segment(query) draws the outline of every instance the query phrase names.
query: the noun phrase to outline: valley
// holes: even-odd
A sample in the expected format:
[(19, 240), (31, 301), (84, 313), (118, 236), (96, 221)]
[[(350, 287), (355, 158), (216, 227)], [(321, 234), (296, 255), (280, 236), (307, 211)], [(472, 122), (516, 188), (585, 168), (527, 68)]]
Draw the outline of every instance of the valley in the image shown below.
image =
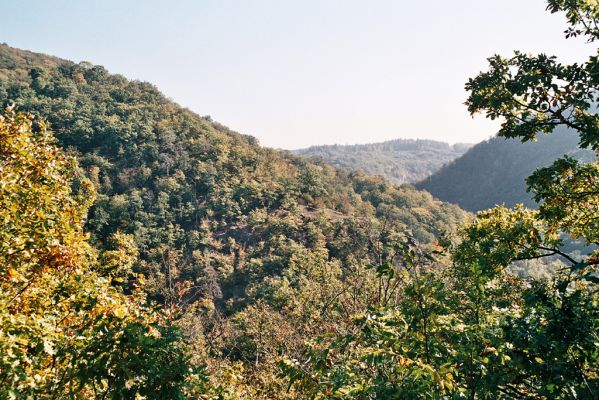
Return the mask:
[[(294, 151), (261, 146), (258, 139), (178, 104), (150, 82), (131, 79), (91, 62), (69, 60), (0, 43), (0, 399), (196, 399), (200, 400), (499, 399), (595, 399), (599, 393), (599, 121), (596, 105), (599, 100), (599, 6), (596, 1), (546, 0), (546, 10), (566, 20), (565, 40), (583, 39), (596, 52), (582, 62), (561, 64), (556, 57), (517, 51), (507, 57), (496, 55), (464, 85), (465, 112), (499, 122), (496, 136), (476, 144), (406, 139), (355, 145), (318, 145)], [(348, 79), (335, 104), (308, 91), (315, 104), (302, 109), (301, 77), (283, 73), (283, 54), (299, 63), (303, 44), (325, 45), (317, 61), (335, 62), (333, 38), (352, 49), (362, 37), (307, 37), (306, 17), (272, 8), (284, 19), (260, 26), (260, 43), (276, 43), (276, 63), (262, 62), (260, 91), (284, 76), (289, 98), (269, 98), (267, 113), (290, 115), (287, 125), (311, 126), (313, 138), (328, 129), (329, 115), (361, 109), (348, 96), (360, 87), (359, 79)], [(169, 70), (167, 88), (185, 74), (204, 83), (193, 90), (206, 91), (228, 72), (238, 71), (229, 88), (252, 87), (252, 62), (264, 55), (250, 50), (233, 17), (224, 32), (210, 31), (221, 47), (204, 38), (190, 51), (157, 53), (155, 71)], [(315, 68), (320, 96), (336, 93), (335, 78), (355, 64), (371, 66), (348, 77), (383, 77), (392, 83), (378, 59), (354, 50), (343, 68)], [(147, 5), (121, 20), (140, 29), (157, 5)], [(220, 92), (209, 100), (243, 107), (241, 121), (257, 109), (249, 100), (237, 102)], [(204, 58), (189, 71), (177, 63), (198, 53)], [(193, 4), (194, 19), (215, 11), (205, 4)], [(294, 21), (289, 43), (275, 35), (288, 27)], [(376, 97), (375, 110), (399, 110)], [(240, 58), (226, 63), (227, 55), (241, 43)], [(205, 17), (176, 31), (212, 23)], [(313, 105), (323, 125), (309, 124)], [(218, 75), (202, 68), (217, 59)], [(131, 37), (123, 34), (123, 47), (132, 52)], [(289, 114), (276, 107), (297, 104)], [(437, 64), (428, 75), (443, 72)], [(362, 88), (361, 94), (384, 93)]]

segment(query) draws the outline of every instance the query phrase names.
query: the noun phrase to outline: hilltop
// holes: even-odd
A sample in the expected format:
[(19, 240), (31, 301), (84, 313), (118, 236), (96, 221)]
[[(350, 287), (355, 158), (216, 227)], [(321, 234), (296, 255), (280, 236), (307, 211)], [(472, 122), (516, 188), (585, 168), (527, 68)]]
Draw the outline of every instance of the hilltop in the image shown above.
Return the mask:
[(397, 139), (378, 143), (351, 145), (335, 145), (313, 146), (305, 149), (295, 150), (294, 153), (328, 162), (337, 167), (353, 170), (360, 170), (369, 175), (381, 175), (394, 184), (415, 183), (427, 177), (437, 171), (445, 164), (454, 160), (466, 152), (473, 145), (460, 143), (452, 145), (442, 142), (430, 140)]

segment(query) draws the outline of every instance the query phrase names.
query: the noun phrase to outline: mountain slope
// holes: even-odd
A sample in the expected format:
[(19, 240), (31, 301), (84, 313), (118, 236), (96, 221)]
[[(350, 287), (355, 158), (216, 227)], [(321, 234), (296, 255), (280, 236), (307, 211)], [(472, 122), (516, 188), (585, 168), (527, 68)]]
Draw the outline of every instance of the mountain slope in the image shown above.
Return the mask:
[(561, 128), (550, 135), (540, 136), (536, 142), (521, 143), (519, 140), (496, 137), (475, 145), (462, 156), (416, 184), (417, 188), (426, 190), (441, 200), (450, 202), (470, 211), (485, 210), (499, 203), (510, 207), (521, 202), (530, 207), (536, 207), (532, 197), (526, 190), (525, 179), (537, 168), (549, 165), (556, 159), (566, 154), (580, 160), (590, 161), (595, 157), (592, 151), (578, 149), (578, 136)]
[(467, 144), (458, 144), (452, 145), (442, 142), (426, 140), (398, 139), (379, 143), (355, 145), (337, 145), (315, 146), (294, 151), (295, 154), (324, 160), (335, 166), (352, 170), (361, 170), (370, 175), (379, 175), (387, 178), (390, 182), (398, 184), (407, 183), (413, 183), (421, 180), (435, 172), (445, 164), (464, 154), (471, 145)]
[(434, 200), (430, 194), (389, 184), (382, 178), (339, 169), (281, 151), (260, 147), (256, 140), (201, 117), (167, 99), (151, 84), (128, 80), (89, 63), (75, 63), (0, 45), (0, 106), (14, 102), (17, 109), (48, 119), (60, 145), (78, 158), (81, 170), (93, 183), (98, 195), (85, 226), (96, 248), (114, 250), (116, 233), (132, 234), (140, 256), (133, 271), (145, 275), (144, 291), (173, 315), (183, 314), (181, 323), (197, 363), (241, 362), (252, 373), (269, 376), (247, 378), (253, 382), (268, 382), (263, 385), (248, 385), (245, 398), (279, 398), (287, 389), (278, 386), (274, 364), (277, 354), (300, 354), (307, 338), (345, 324), (351, 315), (373, 306), (393, 303), (393, 291), (371, 266), (383, 265), (393, 255), (391, 246), (410, 233), (425, 247), (444, 231), (452, 231), (467, 214), (454, 205)]

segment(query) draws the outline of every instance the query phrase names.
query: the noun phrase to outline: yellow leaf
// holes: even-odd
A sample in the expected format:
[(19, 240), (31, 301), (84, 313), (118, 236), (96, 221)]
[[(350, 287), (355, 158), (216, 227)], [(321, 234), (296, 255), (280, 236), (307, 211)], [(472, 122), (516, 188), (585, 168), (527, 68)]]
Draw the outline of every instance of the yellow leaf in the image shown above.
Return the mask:
[(19, 274), (18, 273), (15, 269), (11, 268), (9, 268), (7, 272), (7, 276), (8, 280), (12, 280), (16, 278)]

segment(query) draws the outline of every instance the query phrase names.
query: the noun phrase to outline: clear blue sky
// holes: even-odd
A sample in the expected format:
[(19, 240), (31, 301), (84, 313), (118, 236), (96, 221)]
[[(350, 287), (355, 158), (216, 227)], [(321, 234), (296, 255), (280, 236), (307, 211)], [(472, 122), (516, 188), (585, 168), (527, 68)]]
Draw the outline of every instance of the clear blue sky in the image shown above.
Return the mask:
[(428, 1), (334, 0), (159, 0), (84, 0), (0, 0), (0, 41), (15, 47), (46, 53), (77, 61), (89, 61), (131, 78), (152, 82), (175, 101), (202, 115), (208, 115), (237, 131), (256, 136), (263, 145), (292, 149), (317, 144), (373, 142), (396, 138), (427, 138), (453, 142), (477, 142), (496, 132), (497, 124), (480, 117), (471, 119), (463, 105), (466, 96), (463, 87), (467, 79), (486, 67), (485, 58), (496, 53), (508, 55), (514, 50), (554, 53), (567, 61), (582, 60), (595, 49), (580, 40), (563, 40), (565, 21), (562, 15), (549, 15), (542, 0), (432, 0)]

